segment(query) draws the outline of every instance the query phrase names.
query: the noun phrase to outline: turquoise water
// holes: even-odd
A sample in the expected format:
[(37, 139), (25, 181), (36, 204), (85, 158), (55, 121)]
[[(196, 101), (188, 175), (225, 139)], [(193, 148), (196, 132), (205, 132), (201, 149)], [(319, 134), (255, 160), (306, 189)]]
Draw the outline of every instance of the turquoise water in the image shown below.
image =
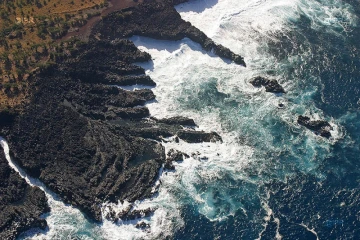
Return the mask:
[[(199, 130), (216, 131), (222, 135), (224, 143), (188, 144), (182, 141), (178, 144), (174, 142), (163, 143), (167, 150), (174, 148), (195, 156), (176, 165), (176, 172), (165, 172), (160, 176), (162, 184), (157, 197), (136, 203), (137, 208), (157, 207), (154, 217), (141, 220), (150, 224), (151, 228), (145, 231), (134, 228), (137, 221), (114, 224), (106, 221), (101, 225), (89, 224), (79, 211), (63, 204), (55, 199), (49, 200), (53, 211), (46, 217), (50, 228), (46, 233), (30, 237), (36, 239), (67, 239), (75, 236), (81, 239), (315, 239), (360, 239), (359, 194), (360, 118), (359, 113), (360, 97), (359, 68), (360, 31), (359, 22), (360, 5), (358, 1), (314, 0), (309, 1), (253, 0), (198, 0), (177, 6), (177, 10), (185, 20), (189, 21), (216, 41), (245, 57), (248, 68), (225, 62), (211, 53), (204, 52), (199, 45), (187, 39), (175, 42), (155, 40), (136, 36), (131, 39), (141, 49), (150, 53), (154, 62), (142, 65), (157, 84), (154, 89), (158, 102), (148, 104), (151, 114), (156, 117), (166, 117), (180, 115), (194, 118), (199, 126)], [(315, 119), (326, 119), (333, 127), (332, 138), (325, 139), (298, 125), (296, 121), (299, 114), (308, 115)], [(250, 79), (259, 75), (277, 79), (284, 87), (287, 93), (282, 95), (276, 95), (254, 87), (249, 83)], [(284, 104), (285, 108), (278, 108), (279, 103)]]

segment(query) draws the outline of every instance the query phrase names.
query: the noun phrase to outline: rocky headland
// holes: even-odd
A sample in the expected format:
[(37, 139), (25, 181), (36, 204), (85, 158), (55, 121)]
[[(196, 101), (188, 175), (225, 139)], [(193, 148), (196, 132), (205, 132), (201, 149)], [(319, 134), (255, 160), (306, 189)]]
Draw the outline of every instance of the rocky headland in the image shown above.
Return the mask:
[(127, 38), (136, 35), (148, 37), (161, 40), (180, 40), (184, 38), (188, 38), (202, 46), (204, 50), (213, 52), (217, 55), (228, 60), (231, 60), (240, 65), (247, 66), (244, 60), (241, 56), (234, 53), (229, 49), (221, 45), (217, 44), (209, 38), (201, 31), (186, 21), (182, 19), (180, 15), (172, 5), (187, 1), (185, 0), (164, 0), (162, 1), (148, 1), (135, 7), (131, 7), (109, 15), (98, 24), (94, 28), (92, 37), (110, 40), (120, 38)]
[(0, 155), (0, 234), (0, 239), (14, 240), (21, 232), (34, 228), (45, 229), (47, 226), (46, 221), (40, 217), (41, 214), (50, 211), (45, 195), (38, 187), (32, 187), (26, 183), (24, 179), (20, 177), (19, 173), (15, 172), (10, 166), (3, 152)]
[[(185, 1), (167, 1), (146, 1), (138, 6), (110, 14), (94, 27), (89, 42), (70, 56), (42, 70), (28, 79), (32, 90), (26, 105), (21, 113), (1, 113), (0, 117), (6, 117), (6, 123), (1, 125), (1, 135), (8, 140), (14, 161), (32, 177), (39, 179), (65, 202), (80, 209), (89, 218), (96, 221), (102, 221), (100, 204), (106, 201), (113, 202), (125, 200), (130, 202), (152, 196), (151, 191), (163, 164), (181, 160), (181, 153), (171, 153), (167, 158), (161, 142), (163, 138), (175, 136), (175, 141), (183, 140), (188, 142), (221, 141), (221, 137), (216, 133), (197, 132), (192, 129), (197, 124), (191, 119), (180, 117), (165, 119), (150, 118), (150, 113), (145, 103), (157, 98), (150, 89), (128, 91), (119, 87), (140, 84), (155, 87), (155, 82), (146, 75), (144, 70), (133, 63), (151, 61), (151, 56), (139, 50), (128, 38), (134, 35), (140, 35), (158, 39), (177, 40), (187, 37), (200, 44), (207, 51), (211, 51), (238, 64), (245, 66), (243, 58), (233, 53), (229, 49), (215, 43), (199, 30), (181, 18), (172, 5)], [(23, 204), (31, 203), (33, 207), (22, 207), (17, 203), (19, 218), (10, 218), (6, 226), (10, 226), (20, 219), (28, 224), (25, 227), (45, 226), (44, 220), (37, 220), (40, 214), (49, 210), (44, 202), (46, 197), (39, 189), (28, 186), (19, 180), (25, 191), (18, 193), (8, 192), (7, 196), (17, 198), (8, 200), (6, 204), (19, 201)], [(16, 172), (11, 175), (2, 175), (1, 180), (7, 182)], [(26, 228), (21, 226), (19, 232)]]

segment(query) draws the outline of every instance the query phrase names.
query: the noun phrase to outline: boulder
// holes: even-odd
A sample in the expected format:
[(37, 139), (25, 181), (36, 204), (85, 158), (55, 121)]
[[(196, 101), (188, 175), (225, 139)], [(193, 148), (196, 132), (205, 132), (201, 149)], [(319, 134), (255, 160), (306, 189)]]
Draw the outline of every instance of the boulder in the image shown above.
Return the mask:
[(193, 119), (187, 118), (188, 117), (184, 117), (178, 116), (180, 117), (175, 117), (159, 119), (156, 119), (157, 122), (173, 125), (177, 125), (190, 126), (195, 127), (196, 125)]
[(183, 157), (188, 154), (186, 154), (184, 153), (174, 149), (170, 149), (168, 153), (167, 154), (167, 159), (169, 159), (173, 162), (174, 161), (179, 162), (183, 161)]
[(135, 227), (139, 229), (143, 229), (142, 230), (150, 228), (150, 225), (142, 221), (138, 223), (137, 223)]
[(147, 209), (135, 210), (129, 211), (125, 214), (121, 215), (119, 215), (119, 218), (126, 221), (133, 220), (137, 219), (142, 218), (148, 217), (152, 215), (156, 209), (148, 208)]
[(312, 120), (308, 117), (300, 115), (298, 118), (297, 123), (303, 126), (304, 126), (315, 133), (316, 134), (326, 138), (330, 138), (331, 136), (330, 130), (332, 130), (333, 129), (330, 124), (326, 121), (322, 120)]
[(181, 139), (189, 143), (193, 143), (210, 142), (218, 142), (218, 141), (222, 142), (222, 137), (215, 132), (211, 132), (209, 133), (202, 131), (191, 131), (181, 130), (177, 132), (177, 136)]
[(183, 159), (186, 155), (188, 158), (188, 155), (179, 151), (174, 149), (170, 149), (168, 153), (167, 154), (166, 162), (165, 163), (164, 168), (168, 170), (175, 170), (175, 165), (174, 167), (173, 162), (179, 162), (183, 161)]
[(266, 90), (266, 92), (279, 93), (285, 93), (285, 91), (281, 85), (276, 81), (278, 80), (271, 80), (261, 77), (257, 77), (250, 81), (250, 83), (255, 87), (259, 87), (264, 86)]

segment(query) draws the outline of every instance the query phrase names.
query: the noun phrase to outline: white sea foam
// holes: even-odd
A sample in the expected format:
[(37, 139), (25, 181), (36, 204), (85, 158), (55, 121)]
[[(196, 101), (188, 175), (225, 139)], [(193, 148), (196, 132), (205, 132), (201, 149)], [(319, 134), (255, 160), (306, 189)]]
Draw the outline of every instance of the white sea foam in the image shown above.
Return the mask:
[(144, 89), (152, 89), (155, 87), (145, 85), (137, 84), (133, 85), (125, 86), (117, 86), (116, 84), (116, 87), (120, 88), (127, 91), (134, 91)]
[[(52, 210), (47, 219), (50, 229), (46, 234), (33, 238), (38, 239), (66, 239), (73, 234), (83, 239), (162, 239), (172, 236), (173, 232), (185, 225), (181, 215), (181, 208), (187, 204), (196, 204), (198, 212), (212, 221), (220, 221), (240, 210), (247, 216), (249, 211), (244, 201), (251, 201), (250, 197), (245, 195), (248, 188), (261, 182), (261, 177), (249, 178), (244, 169), (254, 163), (268, 160), (270, 153), (276, 156), (288, 152), (295, 160), (293, 167), (305, 171), (312, 171), (316, 169), (319, 152), (328, 153), (330, 146), (329, 141), (317, 137), (312, 133), (298, 126), (294, 117), (299, 114), (307, 114), (314, 117), (323, 118), (323, 113), (313, 105), (312, 98), (317, 89), (311, 86), (305, 90), (297, 88), (297, 83), (304, 79), (284, 79), (284, 74), (279, 70), (295, 63), (299, 66), (306, 56), (294, 56), (289, 58), (287, 63), (281, 62), (267, 52), (267, 41), (278, 41), (276, 33), (291, 31), (291, 23), (299, 20), (302, 14), (310, 17), (312, 29), (324, 28), (335, 33), (357, 24), (357, 18), (352, 12), (350, 7), (341, 1), (333, 0), (330, 5), (320, 1), (250, 0), (200, 0), (178, 5), (177, 9), (183, 18), (190, 22), (216, 41), (244, 57), (248, 67), (244, 68), (232, 63), (227, 63), (211, 53), (204, 52), (199, 45), (188, 39), (174, 42), (168, 41), (156, 41), (148, 38), (136, 37), (131, 38), (139, 48), (150, 53), (153, 59), (152, 63), (141, 64), (158, 86), (153, 89), (158, 101), (147, 104), (152, 115), (158, 118), (176, 116), (180, 115), (193, 118), (199, 126), (199, 130), (216, 131), (223, 137), (224, 143), (209, 143), (189, 144), (182, 141), (178, 143), (171, 141), (163, 143), (167, 151), (173, 148), (194, 156), (179, 163), (174, 163), (176, 171), (165, 171), (160, 177), (161, 184), (158, 195), (154, 198), (134, 203), (136, 209), (157, 208), (152, 217), (134, 221), (113, 223), (106, 219), (102, 225), (89, 224), (78, 210), (65, 205), (49, 196), (49, 203)], [(284, 87), (288, 94), (284, 96), (278, 96), (253, 87), (248, 81), (258, 75), (268, 76), (269, 71), (274, 71), (271, 77), (276, 78)], [(273, 145), (275, 137), (269, 126), (280, 124), (285, 125), (284, 134), (288, 132), (296, 134), (284, 139), (282, 145)], [(238, 190), (239, 199), (227, 192), (232, 186), (226, 179), (247, 182), (244, 188)], [(342, 138), (342, 131), (336, 120), (331, 119), (334, 139)], [(265, 162), (257, 170), (258, 175), (267, 170), (260, 168), (271, 166), (276, 169), (282, 166), (276, 161), (274, 166)], [(135, 229), (135, 223), (143, 221), (151, 226), (148, 230)], [(103, 215), (109, 205), (120, 211), (126, 204), (103, 204)], [(133, 86), (124, 89), (132, 91), (143, 86)], [(267, 213), (268, 217), (272, 214), (271, 209), (264, 207)], [(278, 103), (282, 103), (286, 106), (280, 109)], [(216, 196), (221, 196), (220, 202)]]
[(50, 213), (43, 216), (46, 220), (48, 224), (49, 228), (46, 232), (39, 232), (39, 230), (31, 230), (21, 235), (20, 238), (25, 239), (68, 239), (73, 236), (78, 235), (83, 239), (96, 239), (96, 232), (92, 231), (91, 237), (85, 235), (77, 234), (82, 231), (86, 232), (90, 225), (83, 215), (79, 210), (65, 204), (59, 200), (58, 196), (51, 191), (40, 181), (29, 176), (16, 164), (11, 159), (9, 151), (9, 147), (5, 139), (0, 137), (0, 143), (4, 151), (6, 159), (7, 159), (11, 168), (18, 172), (21, 177), (31, 186), (36, 186), (40, 188), (44, 192), (48, 200), (48, 203), (51, 209)]
[[(201, 130), (220, 132), (224, 140), (224, 144), (193, 144), (168, 142), (164, 144), (167, 150), (173, 148), (187, 153), (198, 152), (203, 156), (208, 156), (209, 160), (205, 161), (190, 159), (175, 165), (177, 170), (162, 176), (162, 190), (168, 188), (177, 189), (177, 196), (187, 195), (181, 201), (187, 198), (198, 205), (198, 211), (212, 221), (222, 220), (242, 207), (241, 203), (234, 204), (230, 198), (223, 200), (223, 206), (229, 206), (225, 213), (218, 209), (222, 207), (214, 204), (212, 193), (224, 176), (247, 181), (253, 181), (245, 177), (243, 169), (254, 160), (253, 154), (258, 146), (254, 145), (247, 139), (242, 139), (241, 134), (250, 135), (251, 131), (262, 135), (266, 151), (278, 153), (289, 151), (298, 161), (299, 169), (305, 171), (314, 171), (317, 167), (317, 159), (321, 151), (328, 155), (331, 142), (317, 136), (298, 125), (294, 116), (306, 113), (315, 118), (324, 119), (324, 114), (312, 104), (312, 98), (318, 89), (310, 87), (299, 94), (292, 94), (292, 91), (302, 91), (296, 88), (296, 81), (304, 81), (300, 79), (283, 79), (282, 73), (277, 71), (275, 77), (288, 92), (287, 96), (278, 96), (253, 87), (248, 81), (253, 77), (266, 74), (269, 70), (278, 70), (285, 67), (266, 51), (266, 40), (279, 41), (275, 38), (277, 33), (291, 30), (290, 22), (299, 20), (301, 14), (310, 15), (312, 28), (316, 29), (330, 25), (336, 29), (344, 24), (356, 25), (356, 17), (352, 13), (350, 7), (338, 1), (333, 5), (325, 6), (322, 13), (319, 1), (255, 1), (221, 0), (217, 1), (193, 1), (179, 5), (177, 9), (185, 20), (189, 21), (215, 40), (245, 57), (248, 67), (243, 68), (234, 64), (229, 64), (210, 53), (203, 51), (199, 45), (187, 39), (175, 42), (154, 40), (138, 36), (131, 39), (142, 50), (149, 52), (154, 59), (150, 69), (145, 65), (140, 65), (148, 69), (147, 73), (158, 84), (154, 90), (158, 101), (148, 105), (151, 114), (158, 118), (181, 115), (194, 118)], [(268, 116), (275, 116), (286, 125), (288, 129), (302, 134), (289, 140), (296, 146), (285, 146), (270, 145), (274, 134), (263, 125)], [(334, 129), (332, 143), (343, 136), (337, 122), (332, 118), (331, 123)], [(221, 102), (211, 101), (211, 97), (215, 98), (221, 93), (225, 94)], [(302, 61), (305, 56), (289, 58), (289, 63)], [(209, 192), (201, 192), (198, 186), (202, 184), (208, 186)], [(307, 157), (300, 153), (296, 154), (300, 147), (306, 152)], [(283, 103), (286, 107), (279, 109), (278, 103)], [(225, 112), (224, 108), (233, 111)], [(213, 89), (205, 89), (211, 85)], [(231, 109), (231, 102), (235, 103)], [(226, 103), (230, 106), (221, 106)]]

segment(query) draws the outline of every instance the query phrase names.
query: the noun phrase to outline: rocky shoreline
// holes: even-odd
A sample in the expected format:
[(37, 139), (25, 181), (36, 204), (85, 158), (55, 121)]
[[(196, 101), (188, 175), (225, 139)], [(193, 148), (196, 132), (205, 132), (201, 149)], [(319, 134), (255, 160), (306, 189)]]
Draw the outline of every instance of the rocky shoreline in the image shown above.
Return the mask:
[[(146, 1), (133, 8), (113, 13), (106, 17), (94, 27), (89, 42), (73, 55), (55, 65), (49, 66), (29, 79), (33, 91), (30, 96), (29, 103), (20, 114), (9, 113), (3, 114), (7, 121), (1, 125), (1, 135), (7, 139), (11, 150), (13, 160), (32, 177), (40, 180), (66, 203), (79, 208), (90, 220), (102, 221), (100, 205), (104, 202), (133, 201), (150, 197), (161, 166), (166, 165), (172, 168), (171, 161), (179, 161), (181, 154), (173, 153), (167, 157), (160, 141), (164, 138), (174, 136), (176, 142), (180, 138), (187, 142), (221, 141), (221, 137), (215, 133), (198, 132), (190, 129), (197, 124), (191, 119), (180, 117), (165, 119), (152, 119), (145, 103), (157, 98), (150, 89), (127, 91), (117, 87), (139, 84), (155, 87), (155, 82), (145, 75), (145, 71), (133, 63), (151, 61), (151, 55), (140, 51), (127, 38), (137, 34), (158, 39), (177, 40), (187, 37), (200, 44), (207, 51), (211, 51), (238, 64), (245, 66), (243, 58), (233, 53), (229, 49), (215, 43), (199, 30), (181, 18), (172, 5), (185, 1), (163, 1)], [(26, 207), (20, 208), (18, 217), (6, 218), (7, 224), (1, 231), (8, 238), (14, 238), (22, 231), (32, 227), (46, 227), (45, 221), (38, 218), (40, 214), (49, 211), (44, 193), (37, 188), (31, 188), (20, 177), (19, 193), (12, 193), (13, 185), (4, 185), (4, 196), (21, 198)], [(15, 222), (26, 222), (14, 231), (9, 226)], [(6, 181), (18, 173), (12, 172), (11, 176), (2, 176), (2, 180)], [(0, 159), (2, 168), (6, 172), (7, 163)], [(2, 205), (7, 206), (18, 199), (10, 200)], [(29, 209), (29, 200), (34, 206)]]
[(14, 240), (21, 232), (34, 228), (46, 229), (47, 225), (46, 221), (39, 216), (42, 214), (50, 211), (45, 195), (38, 187), (32, 187), (25, 182), (25, 180), (20, 177), (19, 173), (15, 172), (10, 166), (3, 152), (0, 155), (0, 233), (0, 239)]
[(128, 38), (134, 35), (143, 36), (161, 40), (170, 40), (175, 41), (188, 38), (195, 42), (200, 44), (205, 51), (212, 52), (225, 59), (233, 61), (237, 64), (244, 66), (247, 66), (244, 60), (241, 56), (234, 53), (229, 49), (221, 45), (217, 44), (209, 38), (201, 31), (186, 21), (182, 19), (180, 15), (172, 5), (187, 1), (185, 0), (165, 0), (163, 1), (147, 1), (143, 4), (116, 12), (109, 15), (96, 25), (93, 30), (92, 38), (98, 38), (111, 40), (119, 38)]
[[(205, 51), (212, 52), (223, 58), (246, 67), (244, 59), (227, 48), (215, 43), (198, 29), (182, 19), (173, 6), (187, 0), (148, 0), (136, 6), (112, 13), (94, 26), (88, 43), (71, 56), (54, 65), (49, 66), (29, 79), (33, 91), (28, 102), (21, 113), (7, 112), (0, 112), (0, 134), (8, 140), (14, 161), (32, 177), (40, 180), (66, 203), (78, 208), (90, 219), (98, 222), (102, 221), (101, 204), (105, 202), (133, 201), (151, 197), (153, 193), (152, 189), (162, 166), (168, 170), (175, 170), (174, 163), (190, 156), (172, 149), (167, 155), (161, 141), (171, 136), (175, 142), (182, 140), (189, 143), (208, 142), (222, 142), (221, 136), (214, 132), (195, 131), (196, 123), (191, 119), (180, 116), (166, 119), (152, 118), (146, 104), (149, 101), (157, 99), (151, 89), (157, 85), (136, 63), (150, 61), (152, 56), (139, 50), (128, 38), (137, 35), (166, 40), (180, 40), (186, 37), (200, 44)], [(0, 239), (15, 239), (21, 232), (34, 227), (46, 228), (46, 221), (40, 218), (41, 214), (49, 211), (44, 193), (38, 188), (29, 186), (17, 173), (10, 169), (4, 156), (0, 155), (1, 192), (0, 231)], [(309, 118), (300, 116), (297, 123), (326, 138), (330, 137), (331, 126), (326, 121), (313, 121)], [(266, 92), (285, 93), (284, 88), (275, 80), (258, 77), (250, 82), (256, 87), (265, 87)], [(154, 210), (133, 211), (129, 208), (120, 215), (109, 214), (108, 219), (133, 219), (138, 217), (151, 215)], [(148, 86), (148, 89), (129, 91), (120, 88), (138, 84)], [(138, 228), (147, 228), (146, 223), (140, 223)]]

